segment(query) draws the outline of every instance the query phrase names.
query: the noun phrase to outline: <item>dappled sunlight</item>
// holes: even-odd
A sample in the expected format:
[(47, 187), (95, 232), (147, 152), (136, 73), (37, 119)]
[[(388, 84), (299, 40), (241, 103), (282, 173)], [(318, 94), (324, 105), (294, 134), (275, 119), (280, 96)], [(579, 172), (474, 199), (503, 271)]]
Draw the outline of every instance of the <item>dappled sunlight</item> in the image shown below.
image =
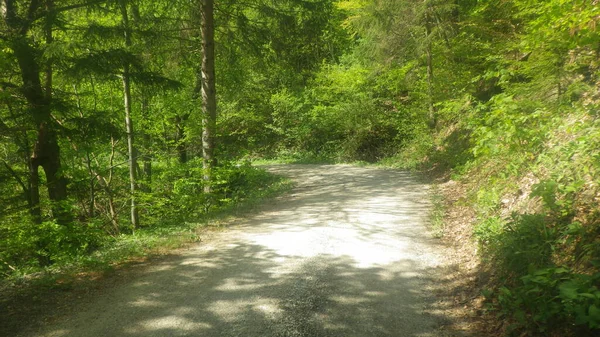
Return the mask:
[[(357, 267), (364, 268), (389, 264), (406, 258), (410, 251), (419, 248), (415, 244), (414, 236), (423, 236), (422, 224), (429, 210), (429, 205), (425, 186), (409, 190), (403, 180), (406, 174), (392, 171), (384, 171), (383, 177), (373, 178), (374, 175), (349, 175), (353, 178), (347, 181), (341, 179), (346, 174), (335, 170), (365, 170), (360, 168), (350, 168), (336, 165), (329, 174), (300, 180), (300, 190), (310, 187), (310, 192), (305, 191), (297, 207), (277, 212), (284, 222), (264, 216), (257, 220), (264, 222), (263, 231), (251, 231), (243, 234), (244, 240), (266, 247), (280, 255), (310, 258), (324, 254), (341, 257), (348, 256), (354, 260)], [(361, 193), (356, 193), (357, 188)], [(292, 199), (291, 204), (296, 204)]]
[(347, 256), (352, 258), (356, 263), (357, 267), (365, 268), (388, 264), (405, 258), (410, 249), (416, 249), (410, 238), (403, 237), (384, 232), (371, 235), (367, 237), (351, 224), (329, 224), (325, 226), (318, 226), (307, 228), (302, 231), (295, 229), (289, 232), (278, 231), (266, 234), (262, 233), (245, 234), (244, 239), (255, 244), (265, 247), (277, 253), (278, 256), (292, 256), (309, 258), (325, 254), (338, 257)]
[(331, 300), (340, 304), (347, 305), (355, 305), (367, 302), (368, 302), (372, 299), (366, 298), (368, 297), (352, 296), (333, 296), (332, 295)]
[(138, 323), (136, 327), (131, 329), (125, 329), (124, 333), (135, 335), (141, 333), (149, 333), (159, 331), (177, 330), (183, 332), (201, 331), (203, 329), (211, 328), (211, 325), (207, 323), (195, 322), (177, 315), (166, 316), (157, 318), (157, 317)]
[(284, 312), (280, 307), (279, 301), (272, 299), (257, 298), (253, 303), (252, 307), (255, 311), (263, 315), (269, 319), (276, 319), (282, 316)]
[[(217, 234), (208, 242), (160, 262), (151, 267), (137, 280), (108, 294), (82, 311), (75, 320), (86, 323), (69, 331), (68, 335), (79, 336), (84, 329), (88, 336), (99, 335), (109, 321), (116, 336), (146, 337), (179, 336), (252, 336), (257, 337), (282, 336), (314, 337), (337, 336), (360, 337), (371, 336), (436, 337), (437, 316), (426, 312), (430, 300), (421, 284), (438, 264), (433, 243), (426, 233), (424, 223), (428, 206), (426, 191), (405, 173), (338, 166), (325, 169), (287, 166), (288, 174), (298, 176), (299, 185), (297, 191), (260, 213), (241, 222), (235, 227)], [(57, 336), (65, 328), (57, 327), (41, 336)], [(111, 312), (97, 312), (95, 307), (111, 307)], [(369, 171), (371, 178), (361, 173)]]
[(130, 302), (129, 305), (135, 307), (160, 307), (163, 303), (160, 301), (156, 301), (143, 298), (139, 298), (134, 301)]
[(253, 290), (259, 288), (261, 284), (256, 284), (254, 280), (250, 279), (236, 278), (230, 278), (222, 281), (221, 285), (215, 288), (215, 290), (222, 291), (242, 291)]

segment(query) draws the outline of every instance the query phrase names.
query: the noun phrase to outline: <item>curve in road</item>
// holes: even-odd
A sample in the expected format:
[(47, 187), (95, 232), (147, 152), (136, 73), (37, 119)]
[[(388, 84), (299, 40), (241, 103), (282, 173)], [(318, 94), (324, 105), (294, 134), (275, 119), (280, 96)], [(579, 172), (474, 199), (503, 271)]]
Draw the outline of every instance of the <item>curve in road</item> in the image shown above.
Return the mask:
[(408, 172), (338, 165), (282, 165), (267, 167), (272, 172), (288, 176), (296, 181), (297, 187), (289, 194), (274, 201), (258, 214), (240, 220), (239, 224), (214, 235), (208, 240), (176, 256), (152, 265), (130, 282), (108, 290), (76, 310), (75, 314), (29, 335), (32, 336), (112, 336), (146, 337), (159, 336), (268, 336), (305, 337), (345, 336), (419, 337), (438, 336), (437, 326), (441, 318), (426, 310), (434, 300), (425, 289), (426, 280), (439, 263), (437, 243), (428, 233), (426, 225), (430, 206), (427, 185), (417, 182)]

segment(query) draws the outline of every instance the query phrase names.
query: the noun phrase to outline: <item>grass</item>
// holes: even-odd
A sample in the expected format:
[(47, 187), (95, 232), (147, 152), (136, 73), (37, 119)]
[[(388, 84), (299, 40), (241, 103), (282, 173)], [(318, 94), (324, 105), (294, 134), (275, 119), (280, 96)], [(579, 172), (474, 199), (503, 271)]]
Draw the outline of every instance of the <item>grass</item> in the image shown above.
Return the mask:
[(434, 237), (439, 238), (444, 237), (445, 223), (445, 212), (446, 210), (444, 202), (444, 198), (442, 194), (438, 192), (434, 184), (434, 189), (431, 196), (432, 208), (430, 214), (430, 221), (432, 232)]

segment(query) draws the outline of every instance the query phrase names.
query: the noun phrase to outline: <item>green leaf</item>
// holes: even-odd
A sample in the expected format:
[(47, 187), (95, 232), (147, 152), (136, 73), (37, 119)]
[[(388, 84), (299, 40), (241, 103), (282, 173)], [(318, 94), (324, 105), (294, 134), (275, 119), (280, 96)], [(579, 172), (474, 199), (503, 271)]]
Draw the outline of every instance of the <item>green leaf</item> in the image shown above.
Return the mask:
[(600, 327), (600, 308), (598, 308), (595, 304), (591, 304), (588, 311), (589, 313), (589, 326), (592, 328), (596, 328)]
[(578, 286), (575, 282), (569, 281), (565, 282), (559, 286), (560, 292), (561, 297), (566, 299), (573, 300), (577, 299), (579, 294), (578, 291)]

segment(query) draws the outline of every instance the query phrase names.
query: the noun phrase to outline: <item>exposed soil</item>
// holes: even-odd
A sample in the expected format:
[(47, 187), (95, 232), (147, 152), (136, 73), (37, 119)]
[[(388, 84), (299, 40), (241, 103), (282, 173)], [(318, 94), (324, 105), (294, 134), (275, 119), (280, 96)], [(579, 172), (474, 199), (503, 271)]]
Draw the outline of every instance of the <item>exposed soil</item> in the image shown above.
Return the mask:
[(484, 314), (484, 299), (482, 292), (489, 282), (488, 272), (482, 266), (478, 252), (478, 247), (473, 237), (473, 227), (476, 219), (474, 210), (466, 202), (468, 185), (452, 180), (447, 180), (438, 183), (436, 187), (444, 202), (444, 224), (442, 241), (446, 246), (443, 264), (448, 268), (452, 268), (451, 271), (440, 274), (443, 279), (452, 286), (439, 289), (438, 296), (453, 303), (449, 307), (449, 314), (454, 317), (450, 324), (450, 329), (468, 332), (471, 336), (486, 336), (491, 337), (497, 335), (497, 325), (487, 320)]

